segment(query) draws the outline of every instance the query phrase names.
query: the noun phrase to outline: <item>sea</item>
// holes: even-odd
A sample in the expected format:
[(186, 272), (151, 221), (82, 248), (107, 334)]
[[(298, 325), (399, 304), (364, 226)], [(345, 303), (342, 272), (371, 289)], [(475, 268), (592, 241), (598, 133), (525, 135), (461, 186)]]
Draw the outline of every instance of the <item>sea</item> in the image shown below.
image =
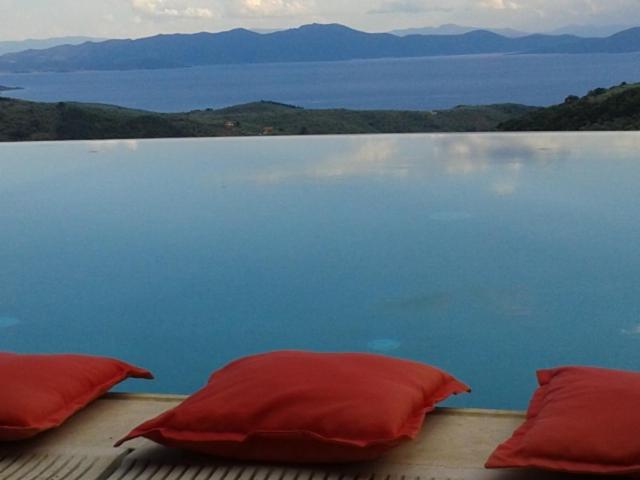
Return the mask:
[(626, 54), (536, 55), (483, 55), (396, 59), (357, 60), (353, 61), (210, 66), (184, 69), (20, 74), (0, 74), (0, 85), (21, 87), (22, 90), (4, 92), (5, 96), (38, 101), (73, 101), (105, 103), (155, 111), (173, 112), (222, 107), (261, 100), (269, 100), (310, 108), (387, 109), (429, 110), (450, 108), (463, 104), (517, 103), (540, 106), (561, 102), (570, 94), (583, 95), (593, 88), (640, 81), (640, 53)]

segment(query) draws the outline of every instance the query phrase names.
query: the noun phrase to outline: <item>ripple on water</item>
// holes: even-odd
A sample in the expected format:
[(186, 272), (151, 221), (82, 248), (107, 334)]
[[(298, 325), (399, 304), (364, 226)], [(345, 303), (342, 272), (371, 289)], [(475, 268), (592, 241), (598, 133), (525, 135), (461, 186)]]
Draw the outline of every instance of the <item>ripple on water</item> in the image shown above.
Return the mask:
[(452, 222), (468, 220), (472, 218), (472, 214), (465, 212), (448, 211), (450, 212), (444, 211), (446, 212), (437, 212), (430, 215), (429, 217), (432, 221), (447, 222)]
[(397, 340), (389, 338), (385, 338), (383, 339), (376, 339), (368, 342), (367, 345), (368, 349), (373, 351), (380, 352), (390, 352), (399, 349), (401, 345), (401, 342)]
[(20, 320), (16, 318), (12, 317), (0, 316), (0, 328), (6, 328), (14, 326), (20, 323)]
[(624, 335), (635, 336), (640, 336), (640, 325), (638, 325), (630, 329), (624, 329), (621, 331)]

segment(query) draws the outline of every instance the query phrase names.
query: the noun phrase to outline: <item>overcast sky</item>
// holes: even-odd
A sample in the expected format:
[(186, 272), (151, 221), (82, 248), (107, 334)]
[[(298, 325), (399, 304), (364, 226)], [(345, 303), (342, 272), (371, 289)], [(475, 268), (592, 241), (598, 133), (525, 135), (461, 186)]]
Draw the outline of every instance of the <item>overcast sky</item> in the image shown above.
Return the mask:
[(274, 28), (295, 26), (313, 22), (329, 23), (337, 22), (368, 31), (385, 31), (398, 28), (439, 25), (449, 23), (486, 27), (512, 27), (529, 31), (543, 31), (569, 24), (621, 24), (640, 23), (640, 0), (0, 0), (0, 40), (9, 40), (74, 35), (83, 35), (103, 37), (140, 37), (158, 33), (218, 31), (241, 26), (252, 28)]

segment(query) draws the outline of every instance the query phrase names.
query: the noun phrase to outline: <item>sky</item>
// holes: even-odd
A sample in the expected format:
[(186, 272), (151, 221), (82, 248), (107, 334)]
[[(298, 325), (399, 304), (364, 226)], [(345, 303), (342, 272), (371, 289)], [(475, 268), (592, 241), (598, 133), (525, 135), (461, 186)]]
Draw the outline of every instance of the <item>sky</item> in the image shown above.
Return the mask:
[(136, 38), (160, 33), (220, 31), (238, 27), (271, 29), (297, 26), (309, 23), (341, 23), (365, 31), (387, 31), (400, 28), (435, 26), (447, 23), (484, 27), (509, 27), (530, 31), (546, 31), (569, 24), (593, 24), (597, 25), (628, 24), (635, 18), (640, 24), (640, 0), (345, 0), (79, 0), (0, 0), (0, 40), (15, 40), (75, 35), (116, 38)]

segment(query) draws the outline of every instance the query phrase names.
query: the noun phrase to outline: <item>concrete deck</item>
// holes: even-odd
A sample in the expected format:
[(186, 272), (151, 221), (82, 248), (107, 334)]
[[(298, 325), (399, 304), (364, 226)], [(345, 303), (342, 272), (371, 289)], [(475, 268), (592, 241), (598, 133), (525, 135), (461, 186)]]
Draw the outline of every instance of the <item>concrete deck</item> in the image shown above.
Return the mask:
[(118, 449), (112, 447), (113, 443), (143, 421), (179, 403), (184, 397), (173, 396), (110, 394), (97, 401), (58, 429), (45, 433), (34, 439), (16, 444), (0, 444), (0, 480), (253, 480), (404, 480), (409, 478), (417, 480), (538, 480), (594, 478), (536, 472), (487, 471), (482, 466), (495, 446), (509, 436), (525, 417), (521, 412), (440, 409), (430, 415), (419, 439), (404, 445), (377, 462), (338, 467), (320, 466), (318, 468), (228, 463), (165, 448), (143, 439), (137, 439)]

